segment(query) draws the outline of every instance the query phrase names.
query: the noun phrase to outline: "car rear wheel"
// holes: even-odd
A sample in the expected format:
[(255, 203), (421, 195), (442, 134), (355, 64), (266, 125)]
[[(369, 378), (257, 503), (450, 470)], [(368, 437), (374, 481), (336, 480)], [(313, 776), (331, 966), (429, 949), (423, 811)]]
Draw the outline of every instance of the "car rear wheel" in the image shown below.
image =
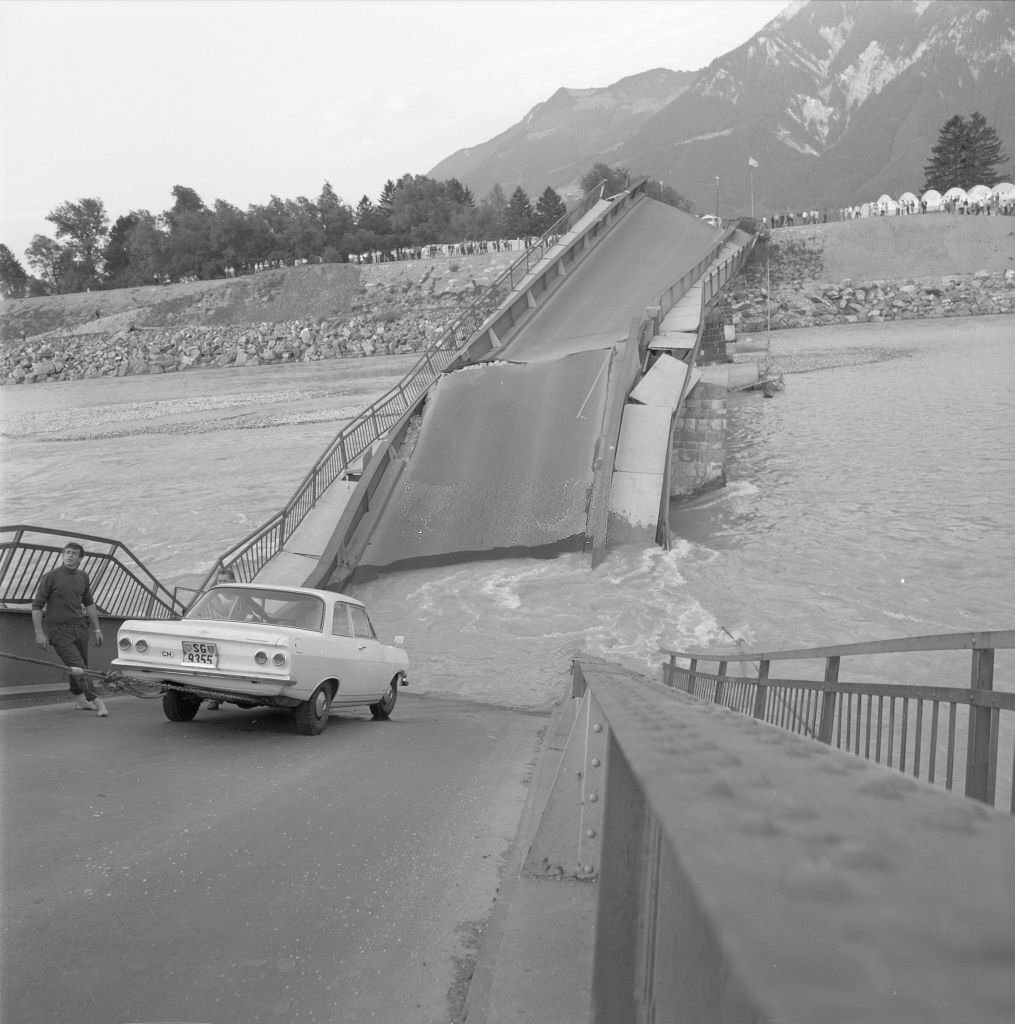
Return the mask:
[(369, 706), (372, 716), (376, 719), (388, 719), (394, 709), (397, 700), (399, 679), (396, 677), (391, 681), (387, 694), (379, 701)]
[(165, 715), (170, 721), (179, 722), (191, 721), (196, 715), (201, 703), (201, 699), (193, 697), (175, 690), (167, 690), (163, 695), (162, 704)]
[(320, 686), (314, 691), (309, 700), (296, 707), (294, 713), (297, 730), (301, 735), (317, 735), (321, 733), (327, 724), (333, 695), (330, 685), (326, 683)]

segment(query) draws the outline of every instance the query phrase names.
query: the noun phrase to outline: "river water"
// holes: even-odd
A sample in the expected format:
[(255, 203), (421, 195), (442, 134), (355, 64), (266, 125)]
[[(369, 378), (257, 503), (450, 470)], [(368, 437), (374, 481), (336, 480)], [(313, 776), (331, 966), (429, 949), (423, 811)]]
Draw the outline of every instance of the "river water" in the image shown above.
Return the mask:
[[(807, 646), (946, 632), (1011, 628), (1015, 535), (1010, 522), (1015, 504), (1015, 318), (983, 317), (777, 332), (771, 338), (772, 361), (785, 374), (786, 390), (769, 401), (754, 393), (730, 396), (728, 486), (671, 507), (671, 549), (635, 546), (614, 549), (594, 572), (583, 555), (487, 561), (390, 574), (357, 587), (381, 633), (403, 633), (413, 664), (412, 687), (523, 707), (544, 706), (563, 692), (571, 658), (583, 651), (657, 675), (660, 646), (730, 646), (732, 636), (770, 647)], [(2, 520), (116, 537), (169, 585), (210, 566), (216, 557), (279, 509), (342, 423), (396, 381), (416, 360), (407, 356), (9, 387), (0, 390)], [(966, 686), (967, 654), (942, 677), (924, 681)], [(915, 660), (920, 676), (937, 673), (940, 660)], [(1000, 686), (1012, 663), (999, 654)]]

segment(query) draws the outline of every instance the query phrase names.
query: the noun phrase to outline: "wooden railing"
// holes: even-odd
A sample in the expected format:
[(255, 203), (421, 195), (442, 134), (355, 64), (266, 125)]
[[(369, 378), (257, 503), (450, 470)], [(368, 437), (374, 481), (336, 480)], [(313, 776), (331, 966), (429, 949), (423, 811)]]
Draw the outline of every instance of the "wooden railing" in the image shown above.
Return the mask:
[(122, 618), (172, 618), (182, 614), (184, 607), (129, 549), (118, 541), (103, 537), (26, 525), (0, 526), (0, 606), (9, 609), (29, 609), (42, 575), (60, 565), (64, 548), (68, 541), (78, 541), (86, 550), (80, 566), (90, 577), (92, 593), (101, 614)]
[[(1015, 812), (1015, 690), (994, 689), (995, 651), (1015, 649), (1015, 630), (896, 639), (802, 650), (754, 651), (663, 651), (670, 656), (663, 667), (663, 681), (703, 700), (719, 704), (949, 789), (961, 788), (965, 795), (992, 805), (998, 803)], [(929, 685), (926, 679), (910, 682), (846, 682), (840, 679), (841, 658), (949, 651), (971, 651), (970, 686)], [(774, 678), (770, 675), (772, 662), (824, 661), (822, 679)], [(729, 674), (730, 663), (757, 662), (757, 677)], [(905, 659), (895, 657), (892, 666), (899, 672), (905, 671)], [(701, 663), (716, 664), (714, 672), (702, 671)], [(932, 672), (943, 671), (940, 660)], [(1013, 672), (1008, 685), (1015, 684)]]
[(592, 189), (533, 244), (429, 346), (403, 379), (384, 395), (368, 406), (340, 430), (308, 472), (284, 507), (259, 527), (219, 557), (198, 590), (207, 586), (222, 566), (231, 567), (239, 580), (250, 580), (279, 552), (328, 487), (337, 480), (350, 477), (357, 465), (368, 456), (372, 448), (451, 364), (458, 360), (493, 312), (499, 309), (532, 271), (573, 227), (601, 200), (603, 188), (601, 183)]

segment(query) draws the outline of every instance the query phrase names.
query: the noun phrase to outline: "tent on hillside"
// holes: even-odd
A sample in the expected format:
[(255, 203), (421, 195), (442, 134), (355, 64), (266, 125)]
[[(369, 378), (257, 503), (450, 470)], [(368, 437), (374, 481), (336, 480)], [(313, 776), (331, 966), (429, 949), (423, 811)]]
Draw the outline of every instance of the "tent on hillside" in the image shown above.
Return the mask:
[(940, 211), (942, 207), (942, 195), (935, 189), (929, 189), (922, 194), (921, 201), (928, 212)]
[(990, 188), (981, 184), (977, 184), (967, 191), (967, 196), (970, 203), (978, 207), (985, 207), (989, 202), (991, 194)]
[(913, 193), (908, 191), (899, 196), (898, 203), (904, 213), (914, 213), (919, 211), (919, 198)]

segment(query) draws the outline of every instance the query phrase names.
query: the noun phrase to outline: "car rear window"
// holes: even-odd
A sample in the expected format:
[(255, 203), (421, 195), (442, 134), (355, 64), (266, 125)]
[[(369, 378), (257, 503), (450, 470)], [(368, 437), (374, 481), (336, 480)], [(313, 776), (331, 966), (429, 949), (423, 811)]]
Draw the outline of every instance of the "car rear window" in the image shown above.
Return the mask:
[(324, 600), (310, 594), (297, 594), (269, 589), (227, 586), (214, 588), (199, 598), (187, 614), (186, 618), (214, 619), (222, 621), (253, 622), (320, 632), (323, 628)]

